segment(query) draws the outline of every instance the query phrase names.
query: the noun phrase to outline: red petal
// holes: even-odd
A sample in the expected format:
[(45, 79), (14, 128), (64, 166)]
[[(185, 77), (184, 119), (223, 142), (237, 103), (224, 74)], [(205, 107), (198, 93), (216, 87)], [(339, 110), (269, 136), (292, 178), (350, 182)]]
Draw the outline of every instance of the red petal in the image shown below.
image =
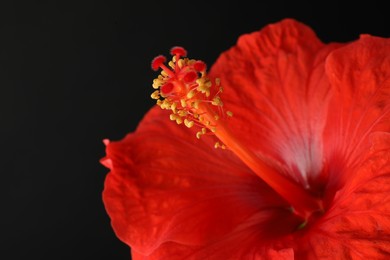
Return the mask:
[(174, 260), (189, 259), (259, 259), (273, 259), (277, 260), (284, 259), (294, 259), (294, 250), (290, 247), (285, 247), (283, 241), (277, 241), (270, 239), (271, 229), (273, 230), (273, 238), (280, 235), (278, 227), (266, 221), (276, 216), (276, 221), (280, 221), (279, 226), (282, 229), (288, 226), (286, 222), (295, 220), (286, 218), (279, 214), (274, 214), (269, 211), (265, 211), (260, 213), (250, 221), (244, 223), (227, 236), (206, 245), (200, 246), (193, 246), (171, 242), (167, 242), (163, 244), (150, 255), (144, 255), (133, 250), (132, 255), (134, 259), (147, 259), (151, 260), (166, 259)]
[[(229, 151), (214, 148), (207, 138), (198, 140), (193, 132), (168, 120), (167, 114), (158, 108), (150, 110), (135, 133), (118, 142), (111, 142), (107, 147), (107, 157), (111, 159), (113, 167), (111, 173), (107, 176), (103, 197), (107, 211), (111, 218), (113, 227), (118, 237), (134, 249), (144, 254), (150, 254), (165, 242), (172, 241), (191, 246), (197, 246), (219, 240), (234, 230), (237, 226), (256, 213), (269, 207), (283, 217), (291, 217), (286, 204), (265, 184), (259, 179)], [(286, 230), (291, 230), (299, 223), (290, 224)], [(279, 208), (284, 208), (283, 213)]]
[(305, 186), (310, 182), (308, 176), (318, 175), (322, 169), (323, 145), (322, 133), (327, 114), (330, 86), (325, 76), (324, 62), (328, 54), (340, 45), (325, 45), (320, 42), (312, 30), (303, 24), (290, 19), (286, 19), (280, 23), (269, 25), (259, 32), (241, 36), (236, 46), (221, 55), (211, 70), (210, 75), (221, 78), (221, 84), (225, 88), (221, 96), (227, 110), (233, 111), (234, 117), (230, 120), (229, 125), (248, 147), (276, 159), (286, 165), (288, 171), (295, 180)]
[(356, 169), (355, 178), (351, 178), (349, 182), (337, 193), (332, 208), (328, 212), (310, 232), (306, 237), (305, 246), (301, 246), (300, 252), (307, 251), (302, 259), (388, 259), (390, 256), (390, 199), (389, 195), (390, 191), (390, 133), (375, 133), (371, 138), (373, 145), (370, 150), (369, 154), (360, 168)]
[[(370, 145), (369, 138), (370, 134), (375, 131), (390, 131), (389, 119), (390, 105), (390, 39), (386, 39), (364, 35), (357, 41), (335, 51), (329, 56), (326, 65), (327, 74), (333, 87), (336, 91), (331, 103), (328, 123), (326, 127), (327, 137), (326, 144), (326, 153), (328, 161), (333, 161), (333, 169), (329, 170), (336, 173), (338, 174), (330, 178), (342, 184), (353, 176), (346, 176), (339, 174), (345, 169), (354, 167), (360, 163)], [(346, 178), (341, 181), (337, 176)]]

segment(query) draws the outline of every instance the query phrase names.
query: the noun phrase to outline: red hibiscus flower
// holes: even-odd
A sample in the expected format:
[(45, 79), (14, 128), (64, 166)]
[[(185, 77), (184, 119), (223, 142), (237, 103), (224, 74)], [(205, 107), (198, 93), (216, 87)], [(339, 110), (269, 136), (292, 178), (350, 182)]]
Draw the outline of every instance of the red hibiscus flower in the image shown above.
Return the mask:
[(207, 74), (204, 62), (186, 58), (186, 51), (178, 46), (172, 49), (173, 60), (167, 63), (164, 56), (158, 56), (152, 63), (153, 69), (162, 68), (162, 73), (152, 84), (156, 90), (152, 95), (159, 104), (148, 112), (136, 130), (120, 141), (106, 142), (106, 156), (101, 162), (111, 170), (106, 179), (103, 200), (116, 235), (131, 248), (133, 259), (374, 259), (390, 259), (390, 40), (363, 34), (357, 41), (345, 44), (321, 42), (310, 28), (294, 20), (287, 19), (239, 38), (237, 45), (222, 54)]

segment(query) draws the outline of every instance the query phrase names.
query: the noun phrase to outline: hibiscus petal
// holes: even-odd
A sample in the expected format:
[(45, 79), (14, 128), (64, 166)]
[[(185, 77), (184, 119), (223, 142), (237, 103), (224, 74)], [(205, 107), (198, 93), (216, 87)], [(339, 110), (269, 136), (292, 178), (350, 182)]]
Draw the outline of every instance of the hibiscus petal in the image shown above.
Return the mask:
[(364, 35), (357, 41), (336, 50), (330, 54), (326, 62), (326, 71), (333, 89), (333, 95), (329, 105), (328, 121), (326, 126), (325, 153), (329, 175), (329, 181), (327, 187), (328, 208), (326, 214), (311, 228), (303, 239), (307, 246), (302, 243), (297, 250), (297, 257), (319, 259), (386, 259), (390, 257), (390, 201), (388, 197), (390, 190), (390, 140), (388, 114), (389, 110), (390, 66), (390, 40)]
[[(275, 240), (274, 239), (291, 232), (291, 230), (285, 228), (292, 224), (296, 225), (296, 219), (290, 214), (280, 214), (272, 210), (266, 210), (254, 216), (249, 220), (239, 226), (230, 234), (213, 243), (201, 246), (189, 246), (173, 242), (167, 242), (163, 244), (150, 255), (144, 255), (138, 252), (133, 251), (132, 255), (134, 259), (163, 260), (163, 259), (176, 260), (186, 259), (190, 260), (201, 259), (251, 259), (266, 260), (294, 259), (294, 250)], [(278, 226), (273, 225), (275, 220), (280, 222)]]
[[(287, 209), (288, 205), (272, 190), (256, 176), (229, 151), (214, 148), (207, 138), (196, 139), (194, 133), (168, 120), (165, 112), (157, 108), (151, 110), (146, 116), (135, 133), (118, 142), (110, 142), (107, 146), (107, 158), (111, 160), (111, 171), (107, 176), (103, 198), (107, 211), (111, 218), (113, 227), (119, 238), (143, 255), (149, 255), (163, 243), (171, 241), (189, 246), (198, 246), (219, 240), (257, 212), (270, 208), (282, 216), (292, 215)], [(295, 223), (290, 229), (299, 223)]]
[(236, 46), (221, 55), (210, 71), (210, 75), (221, 78), (221, 83), (225, 90), (221, 96), (227, 109), (233, 112), (234, 116), (228, 124), (245, 145), (257, 152), (272, 157), (287, 166), (287, 170), (291, 177), (304, 186), (309, 186), (310, 177), (315, 177), (320, 174), (323, 164), (323, 143), (322, 132), (326, 121), (330, 87), (329, 83), (325, 75), (324, 62), (329, 52), (337, 48), (337, 44), (323, 45), (310, 28), (289, 18), (281, 22), (267, 26), (261, 31), (241, 36)]
[[(315, 259), (390, 259), (390, 199), (389, 195), (390, 189), (390, 133), (379, 132), (371, 135), (372, 145), (370, 152), (361, 166), (355, 173), (355, 177), (344, 186), (336, 195), (333, 205), (327, 213), (307, 235), (306, 238), (307, 247), (304, 256)], [(305, 252), (302, 248), (306, 246), (301, 246), (300, 252)]]
[(331, 175), (329, 186), (336, 188), (352, 178), (350, 170), (347, 175), (342, 175), (345, 169), (349, 169), (358, 166), (370, 146), (369, 135), (375, 131), (390, 131), (389, 121), (390, 109), (390, 40), (366, 35), (362, 35), (359, 40), (335, 51), (330, 54), (326, 63), (326, 71), (334, 91), (329, 110), (329, 118), (326, 127), (326, 160), (331, 163), (329, 171)]

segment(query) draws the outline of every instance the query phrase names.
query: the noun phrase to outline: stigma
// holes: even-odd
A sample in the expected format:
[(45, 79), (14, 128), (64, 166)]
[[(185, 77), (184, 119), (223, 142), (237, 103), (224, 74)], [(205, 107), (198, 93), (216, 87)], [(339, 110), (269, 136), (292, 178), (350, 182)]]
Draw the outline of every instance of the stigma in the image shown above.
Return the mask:
[[(152, 69), (156, 71), (161, 69), (160, 75), (154, 80), (152, 85), (155, 90), (151, 95), (159, 107), (166, 110), (171, 110), (170, 119), (178, 124), (182, 124), (188, 128), (197, 127), (200, 129), (195, 133), (198, 139), (205, 135), (213, 135), (218, 129), (219, 121), (232, 116), (232, 112), (228, 111), (224, 112), (223, 103), (220, 96), (223, 91), (219, 77), (213, 80), (209, 78), (206, 71), (207, 67), (203, 61), (187, 58), (187, 51), (181, 47), (177, 46), (172, 48), (170, 52), (172, 59), (166, 64), (167, 60), (165, 56), (159, 55), (153, 59), (151, 65)], [(227, 146), (219, 141), (215, 143), (214, 147), (225, 149)]]

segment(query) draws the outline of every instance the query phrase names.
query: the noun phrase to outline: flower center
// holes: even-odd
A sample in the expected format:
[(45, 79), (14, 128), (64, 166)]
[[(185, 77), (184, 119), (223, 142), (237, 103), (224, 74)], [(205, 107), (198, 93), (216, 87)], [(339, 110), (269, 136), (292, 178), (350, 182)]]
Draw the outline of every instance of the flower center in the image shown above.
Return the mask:
[(153, 82), (154, 91), (151, 96), (162, 109), (166, 109), (171, 111), (170, 118), (178, 124), (183, 124), (189, 128), (194, 126), (198, 126), (199, 130), (196, 134), (197, 139), (206, 134), (214, 134), (219, 140), (214, 144), (215, 148), (229, 149), (234, 153), (257, 175), (261, 178), (287, 201), (291, 204), (294, 212), (306, 221), (315, 213), (322, 211), (322, 207), (321, 200), (312, 195), (309, 191), (305, 189), (295, 182), (281, 174), (275, 168), (270, 166), (266, 159), (256, 154), (241, 143), (230, 130), (226, 120), (234, 114), (229, 111), (224, 111), (223, 104), (220, 95), (223, 91), (221, 84), (220, 79), (211, 80), (207, 75), (206, 70), (206, 65), (203, 61), (184, 58), (186, 55), (186, 50), (181, 47), (175, 47), (171, 49), (172, 59), (168, 64), (169, 67), (165, 66), (166, 58), (161, 55), (152, 60), (152, 69), (157, 70), (161, 68), (161, 73)]

